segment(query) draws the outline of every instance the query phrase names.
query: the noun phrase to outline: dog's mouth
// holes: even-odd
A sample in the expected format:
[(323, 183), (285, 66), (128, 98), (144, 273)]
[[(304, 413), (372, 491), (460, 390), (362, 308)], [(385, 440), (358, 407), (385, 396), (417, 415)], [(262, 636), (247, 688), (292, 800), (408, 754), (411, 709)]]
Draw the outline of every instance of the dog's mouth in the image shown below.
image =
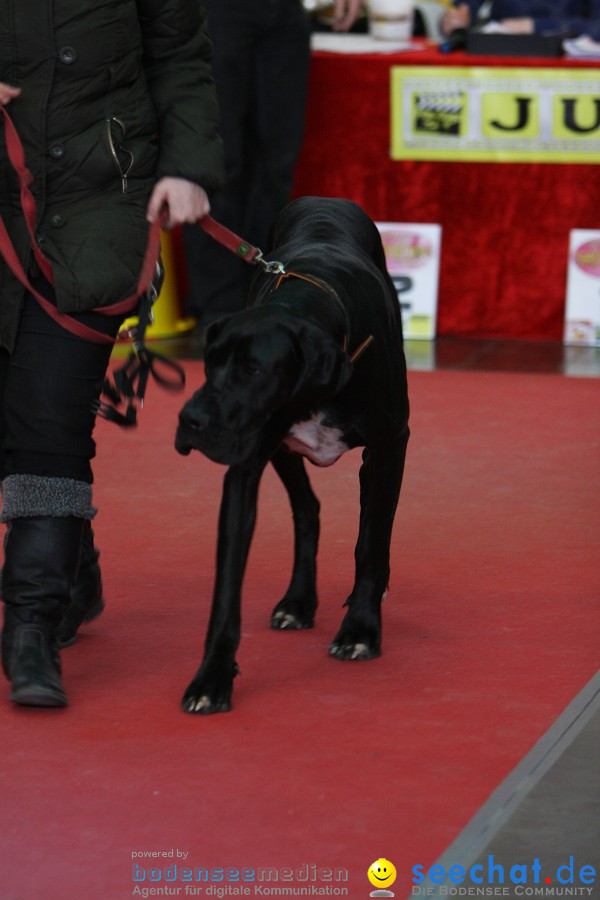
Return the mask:
[(239, 439), (239, 435), (228, 433), (217, 433), (213, 431), (195, 431), (179, 425), (176, 432), (175, 443), (175, 449), (180, 455), (187, 456), (194, 450), (200, 452), (213, 462), (229, 466), (238, 464), (244, 461), (250, 453), (246, 444)]

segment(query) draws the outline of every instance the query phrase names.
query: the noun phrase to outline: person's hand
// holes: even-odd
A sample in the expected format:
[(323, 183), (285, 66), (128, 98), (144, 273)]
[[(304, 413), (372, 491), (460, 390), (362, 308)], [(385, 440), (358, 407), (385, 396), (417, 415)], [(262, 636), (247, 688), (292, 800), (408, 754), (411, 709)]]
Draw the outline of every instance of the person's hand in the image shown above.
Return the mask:
[(147, 214), (148, 221), (153, 222), (159, 215), (164, 206), (167, 211), (168, 218), (164, 227), (168, 229), (183, 223), (193, 223), (207, 215), (210, 210), (210, 204), (206, 193), (203, 188), (195, 183), (182, 178), (163, 177), (155, 185), (148, 205)]
[(501, 19), (501, 25), (509, 31), (509, 33), (516, 34), (532, 34), (534, 30), (534, 21), (530, 18), (522, 17), (524, 18), (519, 18)]
[(334, 0), (334, 17), (332, 27), (334, 31), (348, 31), (358, 17), (362, 4), (362, 0)]
[(452, 9), (446, 11), (441, 20), (441, 29), (443, 34), (447, 35), (451, 32), (458, 29), (468, 28), (470, 24), (471, 18), (469, 6), (465, 3), (463, 3)]
[(17, 98), (21, 92), (20, 88), (11, 86), (0, 81), (0, 106), (7, 105), (12, 100)]

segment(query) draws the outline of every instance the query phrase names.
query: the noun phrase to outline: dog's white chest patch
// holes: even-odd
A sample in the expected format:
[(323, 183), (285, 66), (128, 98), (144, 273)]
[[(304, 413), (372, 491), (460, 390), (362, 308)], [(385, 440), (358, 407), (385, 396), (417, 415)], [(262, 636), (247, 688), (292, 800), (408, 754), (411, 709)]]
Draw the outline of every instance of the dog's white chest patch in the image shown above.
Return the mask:
[(325, 467), (334, 463), (349, 447), (342, 439), (343, 434), (341, 430), (323, 424), (323, 413), (318, 413), (310, 419), (294, 424), (283, 442), (289, 450), (306, 457), (316, 465)]

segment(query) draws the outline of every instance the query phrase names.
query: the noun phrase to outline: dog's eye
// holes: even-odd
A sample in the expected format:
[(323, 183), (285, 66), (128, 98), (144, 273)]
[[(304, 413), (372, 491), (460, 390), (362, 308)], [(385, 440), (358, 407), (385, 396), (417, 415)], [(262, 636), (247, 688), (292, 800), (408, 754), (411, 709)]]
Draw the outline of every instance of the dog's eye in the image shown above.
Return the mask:
[(263, 368), (257, 363), (251, 361), (247, 361), (244, 366), (244, 370), (247, 375), (251, 378), (255, 378), (263, 374)]

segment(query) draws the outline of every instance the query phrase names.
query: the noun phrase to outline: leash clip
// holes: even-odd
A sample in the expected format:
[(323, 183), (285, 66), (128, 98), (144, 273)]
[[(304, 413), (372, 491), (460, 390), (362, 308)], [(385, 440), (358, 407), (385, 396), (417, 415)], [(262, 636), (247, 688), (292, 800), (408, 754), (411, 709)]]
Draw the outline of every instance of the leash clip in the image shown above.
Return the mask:
[(283, 263), (276, 260), (268, 261), (263, 257), (262, 251), (258, 250), (253, 263), (263, 266), (263, 271), (267, 274), (285, 274), (285, 268)]

